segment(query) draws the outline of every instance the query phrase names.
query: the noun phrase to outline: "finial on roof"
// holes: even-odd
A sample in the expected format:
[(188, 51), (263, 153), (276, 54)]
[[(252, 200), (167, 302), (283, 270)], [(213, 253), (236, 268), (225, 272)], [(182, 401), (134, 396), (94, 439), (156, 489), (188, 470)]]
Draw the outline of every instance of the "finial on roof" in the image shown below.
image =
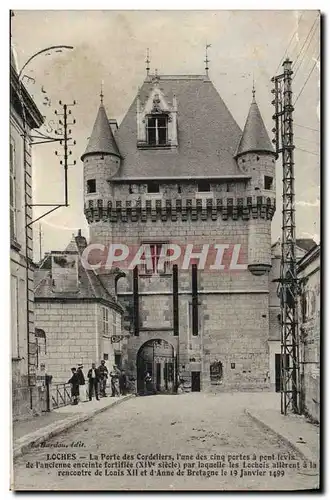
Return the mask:
[(103, 86), (104, 82), (102, 79), (101, 84), (100, 99), (101, 104), (103, 104), (103, 96), (104, 98), (103, 91)]
[(210, 61), (208, 58), (208, 48), (212, 47), (211, 46), (211, 44), (207, 44), (206, 42), (205, 49), (205, 67), (206, 75), (208, 76), (209, 67), (208, 64)]
[(149, 76), (150, 68), (150, 60), (149, 56), (150, 56), (149, 52), (149, 48), (147, 48), (147, 53), (145, 62), (146, 64), (146, 70), (147, 76)]
[(255, 85), (254, 77), (253, 78), (252, 94), (252, 98), (253, 96), (252, 102), (255, 102), (255, 96), (256, 92)]

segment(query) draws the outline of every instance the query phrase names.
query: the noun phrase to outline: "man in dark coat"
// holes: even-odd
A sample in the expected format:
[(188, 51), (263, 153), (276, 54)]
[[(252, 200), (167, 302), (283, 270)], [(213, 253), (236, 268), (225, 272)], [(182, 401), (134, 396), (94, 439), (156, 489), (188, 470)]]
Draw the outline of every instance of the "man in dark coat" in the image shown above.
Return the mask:
[(71, 369), (72, 375), (69, 381), (67, 382), (71, 384), (71, 391), (72, 403), (73, 405), (77, 405), (78, 404), (79, 392), (79, 377), (76, 371), (76, 368), (74, 367)]
[(87, 400), (86, 396), (85, 379), (83, 371), (83, 365), (81, 364), (78, 365), (77, 373), (79, 380), (79, 391), (80, 399), (83, 403), (84, 402)]
[(98, 369), (100, 378), (100, 395), (103, 397), (107, 396), (106, 395), (106, 386), (108, 375), (108, 370), (105, 364), (105, 362), (106, 361), (102, 360), (100, 365)]
[(120, 394), (122, 395), (126, 395), (127, 391), (127, 378), (124, 370), (121, 370), (121, 373), (119, 377), (119, 384)]
[(93, 390), (94, 389), (96, 400), (99, 400), (98, 391), (99, 375), (99, 371), (96, 367), (95, 363), (92, 363), (92, 367), (89, 370), (87, 375), (89, 382), (89, 398), (90, 402), (92, 400)]

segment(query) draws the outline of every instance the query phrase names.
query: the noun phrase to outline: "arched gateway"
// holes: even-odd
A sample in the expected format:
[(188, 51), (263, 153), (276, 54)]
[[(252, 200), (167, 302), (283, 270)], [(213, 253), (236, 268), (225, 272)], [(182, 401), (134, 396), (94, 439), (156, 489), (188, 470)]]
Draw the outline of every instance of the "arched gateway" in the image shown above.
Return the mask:
[[(176, 392), (177, 368), (176, 357), (174, 347), (167, 341), (160, 339), (151, 339), (144, 343), (140, 348), (137, 354), (137, 392), (140, 396), (151, 392), (156, 393), (172, 393)], [(147, 387), (145, 380), (147, 374), (149, 374), (151, 379)]]

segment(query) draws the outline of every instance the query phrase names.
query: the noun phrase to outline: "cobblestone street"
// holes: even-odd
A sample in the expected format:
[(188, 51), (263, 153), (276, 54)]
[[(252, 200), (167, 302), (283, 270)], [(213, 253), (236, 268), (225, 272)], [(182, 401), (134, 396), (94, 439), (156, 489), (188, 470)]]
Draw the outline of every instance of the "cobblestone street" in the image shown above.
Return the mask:
[[(300, 468), (303, 462), (288, 446), (281, 442), (271, 433), (264, 430), (244, 413), (246, 406), (253, 407), (255, 397), (260, 401), (260, 394), (227, 394), (217, 395), (197, 393), (190, 393), (177, 396), (154, 396), (133, 398), (118, 406), (109, 409), (91, 419), (48, 441), (44, 448), (38, 448), (19, 458), (14, 462), (15, 482), (15, 489), (46, 490), (60, 489), (69, 490), (79, 489), (83, 486), (84, 490), (147, 490), (194, 490), (262, 490), (267, 489), (278, 490), (310, 489), (319, 487), (316, 469), (309, 469), (284, 468), (284, 476), (275, 477), (269, 474), (270, 470), (265, 468), (256, 468), (244, 469), (255, 474), (243, 475), (239, 467), (236, 472), (227, 465), (227, 474), (208, 477), (204, 475), (177, 475), (177, 469), (168, 467), (161, 470), (175, 474), (164, 476), (149, 476), (150, 466), (146, 464), (147, 475), (126, 475), (126, 468), (121, 469), (125, 475), (112, 475), (118, 468), (103, 470), (101, 475), (95, 475), (95, 469), (91, 469), (91, 476), (83, 478), (77, 475), (59, 476), (58, 472), (64, 469), (26, 468), (28, 462), (55, 462), (50, 456), (54, 453), (77, 453), (77, 462), (91, 462), (104, 453), (108, 455), (117, 454), (122, 458), (125, 453), (134, 456), (139, 460), (138, 454), (148, 455), (157, 453), (172, 456), (177, 463), (177, 454), (196, 456), (198, 453), (209, 458), (213, 455), (237, 455), (230, 461), (243, 463), (239, 455), (250, 456), (250, 462), (256, 461), (251, 458), (255, 452), (258, 463), (260, 455), (267, 456), (292, 453), (296, 458), (292, 462), (300, 461)], [(204, 465), (208, 462), (201, 457), (204, 467), (193, 466), (194, 471), (207, 470)], [(71, 447), (72, 443), (83, 442), (83, 447)], [(179, 459), (181, 471), (185, 462)], [(59, 447), (67, 444), (67, 448)], [(111, 457), (106, 460), (111, 463)]]

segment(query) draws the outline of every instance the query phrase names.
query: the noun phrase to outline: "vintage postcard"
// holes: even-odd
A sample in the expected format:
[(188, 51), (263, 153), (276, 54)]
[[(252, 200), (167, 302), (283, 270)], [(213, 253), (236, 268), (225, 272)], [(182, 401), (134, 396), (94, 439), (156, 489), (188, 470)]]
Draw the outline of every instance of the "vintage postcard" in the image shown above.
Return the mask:
[(319, 490), (320, 360), (320, 13), (316, 10), (211, 11), (15, 10), (10, 13), (10, 215), (12, 447), (11, 489), (17, 491), (67, 490), (136, 491), (268, 491)]

